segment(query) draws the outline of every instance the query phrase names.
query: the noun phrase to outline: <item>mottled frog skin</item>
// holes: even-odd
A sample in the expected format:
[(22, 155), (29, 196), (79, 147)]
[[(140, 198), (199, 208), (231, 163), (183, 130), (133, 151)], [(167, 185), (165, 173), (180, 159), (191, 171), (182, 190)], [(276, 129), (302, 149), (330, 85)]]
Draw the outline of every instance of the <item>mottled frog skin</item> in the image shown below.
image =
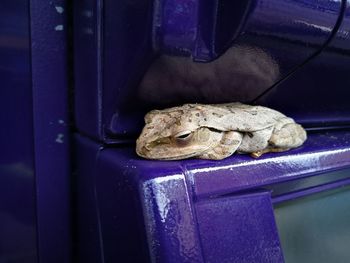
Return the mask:
[(266, 107), (258, 106), (252, 106), (239, 103), (230, 103), (228, 104), (205, 105), (201, 104), (186, 104), (182, 106), (161, 110), (154, 110), (145, 115), (145, 121), (146, 124), (136, 143), (136, 151), (139, 156), (149, 159), (170, 160), (176, 160), (194, 157), (204, 159), (220, 160), (229, 156), (236, 152), (241, 153), (249, 153), (254, 157), (258, 157), (267, 152), (279, 152), (298, 147), (303, 144), (307, 137), (306, 133), (302, 126), (298, 124), (292, 119), (275, 110)]

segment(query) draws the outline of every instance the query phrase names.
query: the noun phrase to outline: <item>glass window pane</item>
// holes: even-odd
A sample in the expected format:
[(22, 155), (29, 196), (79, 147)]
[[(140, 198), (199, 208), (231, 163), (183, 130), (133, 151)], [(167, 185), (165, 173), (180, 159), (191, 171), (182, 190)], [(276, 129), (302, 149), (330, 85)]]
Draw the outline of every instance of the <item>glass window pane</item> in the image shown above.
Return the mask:
[(313, 263), (346, 262), (350, 262), (350, 186), (346, 186), (341, 188), (312, 195), (307, 197), (285, 202), (275, 205), (275, 215), (286, 263), (302, 262)]

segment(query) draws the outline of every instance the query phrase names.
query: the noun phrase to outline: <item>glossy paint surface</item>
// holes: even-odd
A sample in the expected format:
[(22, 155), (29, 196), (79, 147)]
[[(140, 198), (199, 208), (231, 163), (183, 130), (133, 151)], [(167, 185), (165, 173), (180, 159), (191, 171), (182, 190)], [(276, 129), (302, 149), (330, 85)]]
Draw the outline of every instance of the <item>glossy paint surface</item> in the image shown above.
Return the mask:
[[(154, 18), (153, 25), (155, 33), (154, 34), (154, 45), (162, 50), (171, 49), (177, 49), (180, 54), (182, 53), (187, 54), (194, 49), (196, 39), (197, 31), (199, 31), (197, 18), (199, 14), (199, 2), (195, 0), (183, 0), (181, 1), (172, 0), (168, 1), (156, 1), (154, 5)], [(175, 41), (179, 45), (177, 47), (173, 44)]]
[(103, 153), (108, 152), (101, 145), (81, 136), (77, 135), (75, 138), (75, 161), (74, 170), (77, 175), (75, 182), (76, 190), (74, 197), (77, 201), (76, 206), (74, 226), (75, 239), (74, 242), (74, 247), (77, 251), (75, 262), (89, 262), (93, 263), (114, 262), (150, 262), (143, 221), (142, 208), (138, 200), (138, 182), (128, 176), (128, 171), (119, 169), (119, 167), (127, 164), (123, 158), (116, 159), (114, 155)]
[(0, 79), (1, 83), (0, 94), (0, 119), (1, 123), (0, 136), (1, 153), (0, 158), (0, 231), (0, 262), (37, 262), (38, 256), (36, 243), (37, 239), (34, 160), (32, 98), (30, 48), (30, 35), (29, 31), (30, 25), (28, 1), (16, 1), (10, 0), (1, 2), (0, 6)]
[[(346, 53), (338, 52), (330, 67), (324, 54), (332, 54), (327, 50), (346, 49), (347, 37), (345, 24), (341, 24), (345, 1), (318, 0), (314, 1), (283, 1), (271, 0), (247, 1), (240, 6), (232, 1), (211, 1), (212, 5), (199, 5), (201, 1), (189, 0), (147, 1), (140, 3), (133, 1), (75, 1), (75, 115), (79, 133), (75, 138), (76, 146), (78, 201), (78, 237), (79, 261), (84, 262), (112, 262), (126, 259), (133, 262), (203, 262), (212, 258), (222, 263), (226, 260), (249, 261), (253, 255), (270, 255), (266, 260), (273, 258), (274, 262), (284, 262), (272, 212), (272, 203), (282, 202), (316, 192), (349, 184), (349, 178), (335, 178), (324, 183), (295, 189), (286, 185), (284, 193), (270, 197), (269, 191), (279, 184), (295, 184), (300, 180), (316, 177), (325, 172), (350, 167), (350, 132), (336, 131), (311, 134), (304, 146), (288, 152), (267, 154), (257, 160), (245, 155), (236, 155), (222, 161), (193, 160), (166, 162), (142, 160), (135, 155), (133, 146), (116, 145), (136, 137), (143, 124), (143, 116), (147, 110), (188, 102), (219, 102), (239, 100), (251, 102), (270, 87), (275, 88), (259, 99), (257, 103), (275, 107), (311, 127), (322, 128), (331, 125), (343, 125), (347, 123), (347, 88), (339, 82), (335, 93), (330, 95), (324, 91), (332, 89), (333, 70), (344, 73), (347, 66)], [(217, 58), (210, 63), (195, 63), (192, 58), (199, 61)], [(240, 226), (243, 238), (233, 235), (238, 232), (236, 226)], [(253, 206), (257, 203), (262, 205), (249, 212), (247, 206)], [(236, 211), (246, 211), (246, 217)], [(215, 236), (226, 232), (232, 235)], [(310, 62), (312, 70), (306, 70)], [(240, 15), (240, 20), (231, 14)], [(245, 247), (239, 251), (233, 249)]]
[[(338, 165), (346, 166), (350, 165), (349, 151), (350, 141), (350, 133), (335, 132), (326, 134), (311, 134), (303, 146), (299, 148), (283, 153), (273, 154), (267, 154), (257, 159), (253, 159), (246, 155), (236, 155), (233, 162), (230, 157), (219, 163), (215, 162), (201, 166), (200, 162), (189, 164), (188, 168), (191, 172), (191, 178), (194, 182), (194, 190), (198, 196), (207, 196), (229, 192), (261, 187), (278, 182), (289, 181), (298, 178), (302, 178), (311, 174), (323, 172), (329, 170), (336, 169)], [(228, 175), (221, 171), (232, 171), (232, 175)]]
[(69, 118), (68, 81), (70, 69), (68, 62), (68, 32), (67, 21), (69, 10), (65, 0), (43, 1), (31, 0), (30, 4), (31, 24), (31, 68), (33, 96), (33, 108), (34, 138), (35, 174), (36, 192), (34, 196), (37, 200), (36, 211), (39, 256), (41, 262), (71, 262), (71, 231), (70, 227), (71, 213), (70, 202), (71, 178), (69, 149), (70, 139), (69, 128), (70, 122)]
[(196, 225), (194, 209), (184, 174), (168, 174), (164, 176), (141, 182), (141, 201), (143, 205), (146, 229), (148, 237), (148, 244), (152, 262), (204, 262), (199, 234)]
[(0, 100), (1, 110), (0, 118), (2, 123), (0, 144), (3, 150), (0, 159), (1, 206), (0, 211), (0, 262), (36, 262), (40, 261), (47, 262), (69, 262), (71, 245), (70, 240), (69, 182), (68, 131), (67, 67), (66, 28), (65, 2), (60, 0), (42, 3), (38, 1), (3, 1), (0, 5), (0, 70), (1, 92)]
[(80, 1), (74, 1), (73, 9), (74, 29), (74, 84), (75, 88), (74, 113), (76, 127), (82, 132), (94, 137), (102, 137), (101, 126), (101, 95), (102, 91), (101, 80), (101, 54), (102, 50), (101, 41), (101, 12), (102, 5), (101, 1), (85, 0)]
[(135, 105), (135, 89), (150, 61), (154, 55), (151, 46), (152, 1), (102, 1), (85, 0), (74, 2), (74, 31), (75, 93), (75, 118), (77, 127), (83, 134), (100, 139), (105, 139), (110, 131), (110, 123), (112, 119), (120, 124), (116, 133), (124, 135), (129, 131), (129, 126), (134, 126), (133, 116), (137, 110), (132, 109), (131, 104)]
[[(216, 0), (209, 4), (202, 4), (198, 1), (191, 0), (179, 1), (158, 1), (155, 8), (156, 16), (154, 25), (156, 38), (161, 49), (167, 53), (182, 54), (192, 55), (195, 60), (209, 61), (220, 55), (236, 41), (240, 42), (240, 38), (247, 40), (246, 36), (251, 37), (255, 35), (260, 36), (262, 40), (275, 42), (286, 43), (296, 42), (318, 46), (322, 44), (334, 27), (340, 9), (340, 1), (330, 1), (326, 0), (314, 1), (269, 1), (263, 0), (247, 1), (243, 3), (221, 0)], [(253, 43), (257, 47), (263, 43)], [(291, 52), (296, 52), (297, 45)]]
[(75, 191), (73, 194), (75, 211), (74, 210), (73, 233), (74, 262), (78, 262), (104, 263), (103, 247), (103, 243), (101, 239), (101, 227), (99, 217), (99, 207), (96, 198), (96, 166), (96, 159), (101, 147), (101, 145), (85, 139), (78, 138), (74, 140), (74, 151), (75, 155), (73, 157), (75, 161), (73, 166), (76, 176), (74, 179)]
[[(247, 1), (243, 4), (237, 2), (218, 0), (206, 5), (194, 0), (170, 1), (148, 1), (141, 3), (132, 2), (100, 1), (85, 0), (74, 3), (75, 11), (74, 22), (75, 34), (75, 117), (79, 131), (84, 134), (106, 142), (119, 141), (138, 135), (143, 123), (143, 117), (146, 111), (189, 102), (219, 103), (237, 101), (258, 103), (274, 107), (310, 126), (322, 127), (326, 124), (320, 119), (327, 116), (327, 122), (337, 123), (339, 119), (346, 121), (346, 117), (340, 113), (348, 109), (344, 102), (348, 91), (341, 82), (337, 81), (337, 91), (329, 98), (328, 88), (334, 81), (333, 74), (339, 75), (339, 70), (344, 72), (347, 64), (346, 54), (332, 55), (332, 66), (325, 66), (329, 59), (323, 58), (316, 60), (317, 56), (336, 35), (345, 48), (347, 40), (345, 27), (339, 28), (345, 6), (344, 1), (317, 0), (313, 1), (289, 1), (265, 0)], [(208, 63), (194, 63), (190, 57), (182, 57), (186, 54), (203, 61), (217, 59)], [(258, 97), (271, 87), (275, 87), (263, 97)], [(310, 61), (310, 70), (303, 70), (305, 64)], [(311, 100), (314, 93), (320, 94)]]
[[(342, 17), (342, 1), (264, 1), (245, 1), (245, 3), (217, 0), (214, 5), (203, 4), (198, 12), (193, 11), (190, 19), (196, 19), (197, 23), (187, 23), (189, 9), (182, 8), (184, 1), (159, 1), (162, 5), (157, 6), (162, 12), (163, 27), (156, 24), (157, 28), (156, 32), (160, 32), (157, 40), (167, 46), (159, 52), (172, 55), (182, 55), (187, 49), (187, 58), (162, 56), (155, 60), (146, 73), (139, 87), (140, 98), (147, 103), (160, 107), (190, 102), (219, 103), (237, 101), (250, 103), (271, 87), (283, 80), (311, 58), (317, 55), (335, 34)], [(195, 36), (186, 45), (181, 44), (184, 40), (183, 28), (187, 28), (187, 32), (196, 32)], [(276, 101), (290, 98), (280, 93), (276, 96), (272, 91), (271, 95)], [(205, 64), (196, 63), (191, 60), (202, 60), (209, 61), (216, 60)], [(175, 23), (174, 16), (179, 10), (183, 10), (182, 16), (178, 15)], [(178, 25), (179, 31), (175, 31), (173, 23)], [(299, 86), (305, 87), (301, 79), (299, 79)], [(290, 87), (288, 92), (293, 92), (295, 87)], [(314, 115), (315, 108), (309, 114)], [(319, 100), (315, 100), (315, 104), (319, 104)], [(259, 103), (265, 103), (262, 98)], [(232, 38), (227, 37), (231, 32)], [(317, 76), (310, 73), (313, 78)], [(315, 92), (312, 87), (310, 92)]]
[[(104, 23), (103, 48), (104, 52), (103, 57), (103, 79), (104, 83), (103, 88), (103, 112), (102, 119), (105, 133), (117, 133), (122, 136), (128, 136), (130, 131), (129, 127), (135, 125), (135, 118), (140, 107), (144, 107), (137, 99), (137, 92), (136, 88), (138, 84), (154, 55), (151, 45), (152, 31), (151, 32), (153, 18), (152, 9), (153, 2), (149, 0), (145, 1), (122, 1), (106, 0), (104, 3)], [(112, 125), (114, 122), (121, 123), (117, 126)]]
[(294, 115), (297, 120), (308, 126), (313, 126), (322, 125), (326, 126), (348, 124), (350, 120), (350, 105), (348, 99), (350, 95), (350, 91), (349, 87), (350, 83), (348, 72), (350, 61), (350, 1), (346, 1), (346, 8), (344, 14), (344, 18), (335, 36), (329, 44), (320, 55), (314, 58), (298, 70), (290, 77), (285, 81), (281, 83), (256, 102), (259, 104), (264, 104)]
[(100, 239), (103, 245), (103, 257), (106, 262), (144, 262), (146, 263), (151, 261), (147, 247), (146, 230), (150, 226), (144, 223), (143, 218), (142, 205), (139, 201), (140, 182), (130, 177), (127, 169), (123, 170), (118, 169), (121, 166), (127, 165), (122, 158), (116, 160), (115, 155), (110, 154), (114, 150), (104, 149), (101, 148), (99, 154), (96, 159), (96, 164), (95, 193), (97, 205), (99, 212), (99, 222), (101, 226)]
[[(217, 262), (219, 258), (221, 262), (283, 262), (283, 258), (271, 203), (269, 191), (260, 193), (250, 194), (219, 198), (212, 200), (203, 201), (196, 204), (196, 212), (202, 244), (205, 262)], [(216, 249), (219, 247), (223, 249)]]
[[(320, 191), (339, 187), (350, 183), (349, 177), (335, 177), (325, 182), (321, 180), (310, 188), (308, 183), (296, 191), (293, 187), (284, 186), (284, 192), (270, 198), (270, 191), (283, 182), (295, 185), (300, 179), (317, 177), (328, 171), (350, 168), (350, 133), (346, 131), (333, 131), (335, 132), (309, 134), (309, 138), (303, 147), (288, 152), (267, 154), (257, 160), (245, 155), (236, 155), (221, 161), (192, 160), (178, 161), (152, 161), (139, 159), (131, 148), (99, 148), (95, 142), (76, 136), (79, 162), (77, 173), (80, 174), (77, 183), (81, 186), (79, 196), (87, 210), (79, 212), (80, 217), (95, 218), (89, 227), (85, 226), (80, 229), (83, 238), (82, 243), (102, 249), (101, 256), (111, 261), (121, 258), (129, 258), (136, 262), (141, 259), (156, 262), (203, 262), (215, 258), (221, 262), (233, 259), (239, 262), (250, 261), (254, 255), (268, 255), (266, 262), (270, 259), (274, 262), (284, 262), (275, 226), (271, 203), (289, 200)], [(148, 245), (149, 254), (145, 251)], [(92, 254), (97, 251), (89, 250)], [(257, 205), (256, 209), (251, 208)], [(238, 251), (234, 250), (243, 247)]]

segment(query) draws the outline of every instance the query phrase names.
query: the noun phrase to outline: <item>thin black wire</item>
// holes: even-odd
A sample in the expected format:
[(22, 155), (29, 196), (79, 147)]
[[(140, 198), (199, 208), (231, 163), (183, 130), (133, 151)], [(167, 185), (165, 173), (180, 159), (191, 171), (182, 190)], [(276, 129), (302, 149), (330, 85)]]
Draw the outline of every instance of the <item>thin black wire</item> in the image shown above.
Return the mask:
[(320, 49), (318, 50), (307, 59), (301, 64), (299, 65), (286, 75), (285, 77), (278, 81), (270, 87), (257, 96), (254, 100), (251, 101), (251, 104), (256, 104), (258, 100), (285, 81), (292, 75), (310, 61), (320, 54), (329, 44), (337, 33), (342, 23), (344, 17), (347, 4), (347, 0), (342, 0), (341, 6), (340, 9), (340, 13), (333, 30), (328, 38), (324, 43)]

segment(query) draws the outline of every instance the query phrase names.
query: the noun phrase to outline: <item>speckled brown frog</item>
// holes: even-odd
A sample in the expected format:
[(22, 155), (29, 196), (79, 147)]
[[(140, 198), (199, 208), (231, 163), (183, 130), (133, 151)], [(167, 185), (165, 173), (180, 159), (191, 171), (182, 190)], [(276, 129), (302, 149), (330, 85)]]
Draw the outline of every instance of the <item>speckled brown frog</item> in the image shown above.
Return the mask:
[(258, 157), (267, 152), (279, 152), (298, 147), (303, 144), (307, 137), (306, 133), (302, 126), (298, 124), (292, 119), (275, 110), (266, 107), (258, 106), (252, 106), (239, 103), (230, 103), (228, 104), (207, 105), (197, 104), (186, 104), (182, 106), (161, 110), (154, 110), (148, 113), (145, 117), (146, 124), (140, 136), (137, 140), (136, 151), (139, 156), (149, 159), (170, 160), (186, 159), (191, 157), (220, 160), (229, 156), (236, 152), (241, 153), (249, 153), (254, 157)]

